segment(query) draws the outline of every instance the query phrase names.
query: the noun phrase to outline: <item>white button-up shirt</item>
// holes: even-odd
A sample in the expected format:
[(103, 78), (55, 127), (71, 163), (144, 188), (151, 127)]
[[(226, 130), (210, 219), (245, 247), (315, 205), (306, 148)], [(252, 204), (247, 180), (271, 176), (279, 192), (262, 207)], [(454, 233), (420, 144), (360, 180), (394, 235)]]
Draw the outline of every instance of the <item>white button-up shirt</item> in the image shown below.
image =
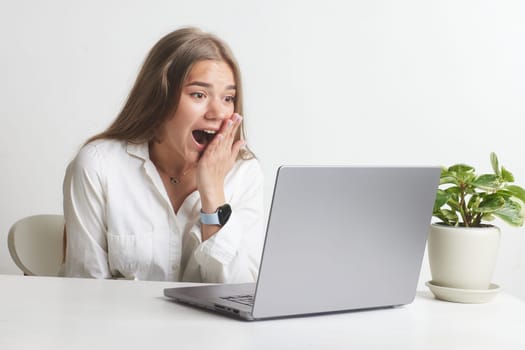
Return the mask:
[(160, 176), (155, 166), (149, 158), (148, 144), (135, 144), (114, 140), (97, 140), (84, 146), (67, 168), (63, 186), (64, 196), (64, 211), (67, 233), (67, 248), (64, 272), (66, 276), (84, 277), (229, 283), (238, 282), (252, 282), (256, 280), (264, 238), (263, 201), (263, 178), (261, 169), (256, 159), (238, 160), (225, 179), (225, 198), (232, 208), (231, 218), (219, 231), (206, 241), (202, 243), (200, 217), (201, 202), (198, 191), (191, 193), (175, 214)]

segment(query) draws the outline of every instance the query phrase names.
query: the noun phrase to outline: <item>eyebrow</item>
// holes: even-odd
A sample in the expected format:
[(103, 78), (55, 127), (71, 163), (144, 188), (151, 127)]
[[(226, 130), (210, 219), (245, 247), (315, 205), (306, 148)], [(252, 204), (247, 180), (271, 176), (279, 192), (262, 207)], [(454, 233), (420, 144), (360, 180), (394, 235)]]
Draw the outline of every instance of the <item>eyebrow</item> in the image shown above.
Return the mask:
[[(211, 84), (203, 82), (198, 81), (194, 81), (189, 83), (185, 86), (198, 86), (210, 89), (214, 88), (213, 87)], [(236, 90), (236, 85), (228, 85), (227, 87), (226, 85), (226, 90)]]

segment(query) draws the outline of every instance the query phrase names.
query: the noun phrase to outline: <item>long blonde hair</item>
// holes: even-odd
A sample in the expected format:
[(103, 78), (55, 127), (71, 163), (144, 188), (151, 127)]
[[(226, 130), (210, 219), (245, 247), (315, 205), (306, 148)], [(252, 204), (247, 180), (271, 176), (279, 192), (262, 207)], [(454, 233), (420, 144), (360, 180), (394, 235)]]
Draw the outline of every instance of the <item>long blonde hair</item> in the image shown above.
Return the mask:
[[(236, 94), (234, 102), (234, 111), (244, 116), (242, 87), (240, 70), (232, 52), (225, 42), (213, 35), (192, 27), (185, 27), (177, 30), (166, 35), (155, 44), (147, 56), (124, 106), (118, 116), (106, 130), (90, 138), (86, 143), (104, 138), (123, 140), (134, 143), (152, 142), (158, 137), (160, 129), (177, 108), (181, 95), (183, 84), (195, 63), (205, 60), (214, 60), (223, 61), (229, 65), (233, 72), (236, 88)], [(248, 159), (253, 157), (253, 153), (246, 148), (240, 154), (241, 159)], [(245, 136), (244, 122), (239, 129), (234, 140), (239, 140), (241, 136)]]

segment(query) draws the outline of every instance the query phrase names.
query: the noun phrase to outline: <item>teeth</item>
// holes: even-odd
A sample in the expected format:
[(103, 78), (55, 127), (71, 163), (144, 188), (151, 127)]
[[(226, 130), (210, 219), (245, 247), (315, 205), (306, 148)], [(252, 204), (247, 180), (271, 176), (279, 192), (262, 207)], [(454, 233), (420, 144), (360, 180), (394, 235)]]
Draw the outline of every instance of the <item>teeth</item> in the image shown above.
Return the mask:
[(205, 133), (210, 134), (214, 134), (217, 132), (213, 130), (203, 130)]

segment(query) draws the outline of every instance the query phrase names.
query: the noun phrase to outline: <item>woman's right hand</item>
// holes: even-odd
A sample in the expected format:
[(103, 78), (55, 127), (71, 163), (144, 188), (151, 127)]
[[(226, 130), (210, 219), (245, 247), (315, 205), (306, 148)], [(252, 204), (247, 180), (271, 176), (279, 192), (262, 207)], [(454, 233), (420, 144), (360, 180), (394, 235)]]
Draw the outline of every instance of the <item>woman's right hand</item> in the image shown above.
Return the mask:
[(217, 208), (225, 203), (224, 184), (224, 179), (233, 166), (237, 158), (241, 148), (245, 143), (243, 139), (235, 141), (235, 136), (242, 122), (242, 118), (239, 114), (235, 113), (231, 117), (224, 120), (220, 130), (211, 142), (206, 148), (200, 158), (197, 165), (197, 188), (200, 194), (202, 205), (202, 211), (209, 213), (214, 212)]

